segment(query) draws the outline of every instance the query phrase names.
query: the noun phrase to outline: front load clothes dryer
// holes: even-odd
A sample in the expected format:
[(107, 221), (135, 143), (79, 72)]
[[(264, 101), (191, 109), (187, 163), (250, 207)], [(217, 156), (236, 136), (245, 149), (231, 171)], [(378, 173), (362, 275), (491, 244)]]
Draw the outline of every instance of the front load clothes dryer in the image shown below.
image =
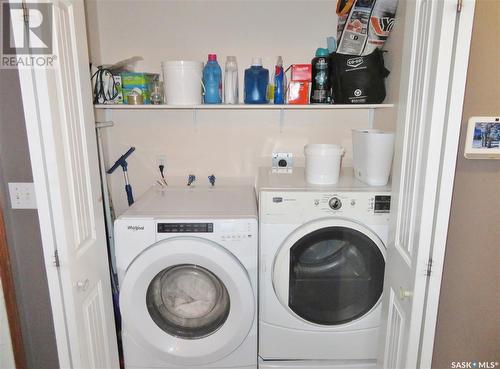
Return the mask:
[(211, 368), (240, 369), (257, 369), (257, 216), (255, 192), (253, 187), (177, 188), (170, 187), (163, 190), (153, 188), (141, 198), (126, 212), (115, 221), (116, 255), (120, 286), (120, 304), (125, 367), (129, 369)]
[(343, 170), (338, 184), (334, 186), (311, 186), (305, 182), (303, 168), (294, 168), (293, 173), (273, 173), (271, 169), (262, 168), (259, 174), (260, 270), (259, 289), (259, 344), (260, 368), (351, 368), (362, 369), (375, 368), (379, 337), (379, 329), (385, 265), (386, 245), (389, 225), (390, 187), (370, 187), (356, 180), (351, 170)]

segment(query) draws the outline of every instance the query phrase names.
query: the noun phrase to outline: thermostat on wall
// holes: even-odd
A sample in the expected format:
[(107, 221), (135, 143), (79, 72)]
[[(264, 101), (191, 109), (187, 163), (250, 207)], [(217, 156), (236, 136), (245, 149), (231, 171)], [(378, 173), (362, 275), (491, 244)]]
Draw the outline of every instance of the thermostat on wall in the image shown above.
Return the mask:
[(500, 117), (483, 117), (477, 116), (469, 118), (465, 145), (464, 156), (469, 159), (500, 159)]

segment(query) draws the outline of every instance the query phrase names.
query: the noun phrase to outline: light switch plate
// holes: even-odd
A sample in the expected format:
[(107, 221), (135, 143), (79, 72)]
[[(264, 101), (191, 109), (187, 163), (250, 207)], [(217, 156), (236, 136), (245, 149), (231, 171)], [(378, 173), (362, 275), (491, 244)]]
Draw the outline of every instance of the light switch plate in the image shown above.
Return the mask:
[(29, 182), (11, 183), (8, 183), (11, 205), (12, 209), (36, 209), (36, 198), (35, 194), (34, 183)]

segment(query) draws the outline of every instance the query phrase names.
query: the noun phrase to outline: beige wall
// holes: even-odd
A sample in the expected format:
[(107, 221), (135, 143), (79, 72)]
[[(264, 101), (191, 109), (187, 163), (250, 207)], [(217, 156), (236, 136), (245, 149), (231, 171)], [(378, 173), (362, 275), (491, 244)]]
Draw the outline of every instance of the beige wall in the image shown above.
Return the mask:
[(452, 361), (500, 361), (500, 265), (500, 161), (486, 160), (466, 160), (463, 156), (463, 150), (467, 121), (470, 116), (500, 116), (500, 0), (477, 0), (468, 73), (457, 167), (456, 171), (448, 239), (440, 301), (433, 365), (435, 369), (450, 368)]
[[(255, 1), (138, 1), (86, 0), (87, 18), (91, 62), (95, 64), (112, 63), (138, 54), (145, 59), (137, 65), (137, 70), (160, 72), (160, 61), (173, 59), (206, 60), (208, 52), (216, 52), (222, 68), (227, 55), (237, 55), (240, 83), (240, 99), (243, 94), (243, 70), (249, 66), (252, 56), (262, 56), (266, 67), (272, 69), (278, 54), (283, 56), (285, 64), (310, 61), (317, 47), (326, 47), (326, 37), (336, 34), (335, 0)], [(303, 146), (309, 143), (339, 143), (347, 150), (342, 164), (352, 166), (351, 129), (371, 128), (372, 116), (368, 109), (355, 110), (303, 111), (286, 111), (281, 126), (279, 111), (198, 111), (195, 123), (192, 111), (162, 111), (144, 112), (116, 111), (98, 120), (112, 120), (116, 125), (105, 130), (104, 141), (106, 159), (110, 165), (132, 145), (137, 148), (129, 160), (129, 175), (136, 198), (150, 188), (158, 176), (157, 156), (166, 156), (166, 173), (170, 184), (184, 183), (188, 173), (197, 175), (199, 185), (208, 185), (207, 176), (214, 173), (220, 184), (226, 178), (238, 178), (253, 183), (259, 166), (270, 166), (272, 152), (293, 152), (296, 166), (304, 163)], [(108, 177), (116, 214), (122, 213), (127, 207), (122, 174), (117, 172)], [(394, 128), (394, 109), (383, 109), (388, 115), (375, 116), (377, 127), (388, 129)], [(388, 47), (392, 51), (385, 56), (390, 70), (399, 60), (399, 43), (403, 42), (397, 38)], [(390, 91), (387, 102), (393, 102), (398, 92), (391, 87), (398, 84), (398, 69), (395, 65), (388, 81)], [(154, 24), (154, 33), (149, 26), (133, 28), (134, 32), (123, 38), (124, 32), (135, 24)], [(280, 31), (272, 30), (277, 18)]]

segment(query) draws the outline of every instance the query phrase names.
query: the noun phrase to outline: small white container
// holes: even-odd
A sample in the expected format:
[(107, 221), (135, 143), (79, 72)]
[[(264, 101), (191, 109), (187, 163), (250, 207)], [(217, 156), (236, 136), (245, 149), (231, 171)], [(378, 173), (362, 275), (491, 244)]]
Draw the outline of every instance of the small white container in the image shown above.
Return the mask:
[(332, 144), (309, 144), (304, 147), (305, 159), (306, 164), (305, 167), (306, 180), (308, 183), (320, 185), (330, 185), (338, 183), (341, 164), (341, 159), (345, 151), (340, 145)]
[(165, 61), (161, 63), (162, 67), (165, 90), (165, 98), (166, 104), (173, 105), (197, 105), (202, 103), (202, 79), (203, 63), (196, 61)]
[(364, 130), (352, 130), (353, 154), (353, 162), (355, 177), (359, 180), (373, 186), (385, 186), (388, 182), (392, 164), (394, 151), (394, 141), (395, 137), (394, 133), (373, 129), (366, 129)]

